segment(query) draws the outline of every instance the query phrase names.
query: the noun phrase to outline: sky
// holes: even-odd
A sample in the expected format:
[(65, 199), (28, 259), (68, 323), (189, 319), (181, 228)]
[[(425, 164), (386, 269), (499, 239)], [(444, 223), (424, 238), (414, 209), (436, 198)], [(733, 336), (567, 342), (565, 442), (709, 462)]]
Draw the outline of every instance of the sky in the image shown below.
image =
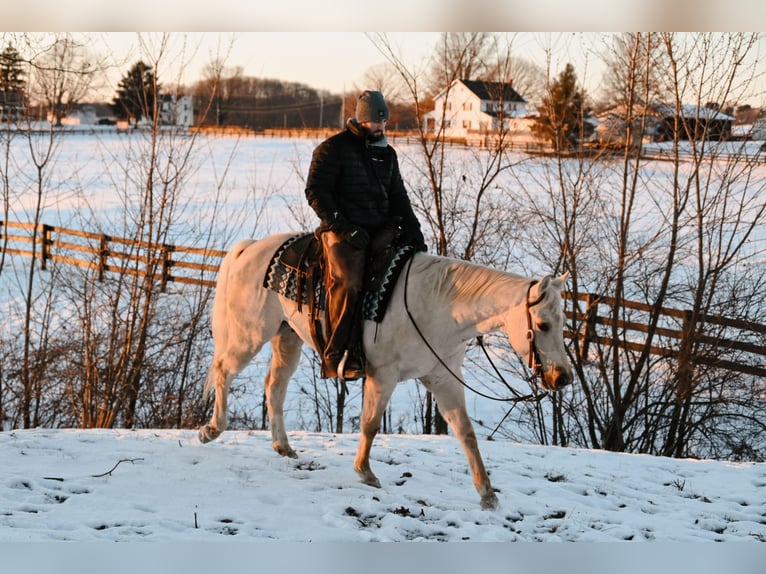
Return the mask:
[[(3, 10), (6, 29), (18, 30), (91, 32), (94, 52), (113, 51), (123, 73), (139, 53), (137, 31), (150, 43), (162, 32), (173, 33), (173, 52), (180, 54), (181, 35), (189, 39), (182, 60), (188, 63), (183, 78), (190, 83), (198, 78), (204, 65), (222, 53), (231, 65), (242, 66), (247, 75), (285, 79), (338, 93), (361, 86), (366, 70), (385, 61), (366, 34), (387, 32), (401, 48), (406, 63), (419, 66), (431, 53), (441, 31), (473, 30), (500, 31), (513, 38), (514, 52), (546, 68), (546, 48), (551, 50), (550, 72), (555, 76), (568, 61), (574, 64), (580, 80), (591, 94), (598, 90), (604, 68), (598, 53), (602, 50), (603, 31), (652, 30), (746, 30), (766, 8), (756, 0), (636, 0), (617, 3), (607, 0), (582, 0), (576, 3), (563, 3), (558, 0), (537, 0), (533, 3), (504, 0), (391, 0), (363, 8), (347, 0), (282, 0), (278, 3), (250, 0), (218, 0), (213, 4), (196, 0), (166, 0), (158, 6), (156, 0), (135, 0), (126, 4), (97, 2), (93, 0), (69, 0), (52, 3), (41, 0), (13, 1)], [(120, 78), (115, 72), (112, 83)]]
[[(411, 70), (425, 69), (441, 37), (441, 32), (395, 32), (391, 33), (359, 32), (266, 32), (180, 32), (162, 33), (110, 32), (90, 33), (79, 37), (86, 40), (93, 54), (111, 54), (114, 66), (110, 73), (112, 87), (136, 60), (157, 54), (164, 38), (166, 54), (161, 60), (173, 66), (161, 65), (158, 70), (160, 77), (184, 84), (191, 84), (202, 76), (205, 66), (220, 58), (229, 68), (241, 67), (244, 75), (298, 82), (335, 93), (343, 93), (356, 88), (364, 89), (365, 77), (369, 70), (386, 63), (386, 57), (377, 46), (376, 36), (384, 34), (397, 55)], [(544, 69), (548, 66), (546, 51), (553, 53), (549, 66), (554, 74), (562, 70), (566, 62), (572, 62), (588, 86), (596, 89), (604, 68), (597, 55), (603, 47), (606, 35), (595, 33), (524, 32), (520, 33), (500, 33), (501, 40), (511, 45), (514, 53), (537, 64)]]
[[(108, 72), (97, 95), (107, 100), (113, 98), (118, 82), (139, 58), (155, 66), (161, 83), (191, 85), (204, 76), (205, 67), (215, 60), (221, 60), (228, 69), (241, 68), (243, 75), (301, 83), (336, 94), (358, 91), (368, 88), (366, 77), (369, 72), (386, 64), (386, 56), (381, 50), (381, 36), (389, 42), (397, 58), (411, 71), (425, 71), (443, 32), (376, 32), (346, 31), (340, 32), (292, 30), (282, 31), (197, 31), (143, 32), (111, 31), (73, 33), (73, 38), (86, 45), (93, 58), (106, 64)], [(578, 80), (590, 96), (599, 99), (606, 65), (604, 61), (612, 42), (613, 33), (586, 31), (517, 31), (497, 33), (502, 46), (509, 46), (513, 57), (532, 62), (554, 79), (569, 62), (574, 65)], [(762, 76), (757, 86), (766, 86), (766, 34), (759, 46)], [(757, 96), (746, 98), (746, 104), (766, 105), (766, 87), (756, 87)]]

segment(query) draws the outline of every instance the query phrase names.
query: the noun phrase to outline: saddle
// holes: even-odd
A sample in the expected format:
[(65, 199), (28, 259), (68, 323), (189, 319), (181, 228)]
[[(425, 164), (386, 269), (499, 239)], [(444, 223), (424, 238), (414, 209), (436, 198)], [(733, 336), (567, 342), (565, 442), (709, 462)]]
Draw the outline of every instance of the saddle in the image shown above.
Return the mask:
[[(264, 277), (263, 286), (284, 296), (297, 303), (299, 312), (308, 314), (313, 338), (318, 349), (325, 349), (325, 337), (321, 325), (326, 305), (326, 291), (324, 281), (324, 260), (321, 244), (313, 233), (290, 236), (273, 254)], [(383, 319), (396, 282), (405, 264), (415, 252), (415, 248), (408, 244), (396, 245), (387, 244), (377, 245), (373, 240), (365, 267), (364, 292), (362, 299), (362, 318), (380, 323)]]

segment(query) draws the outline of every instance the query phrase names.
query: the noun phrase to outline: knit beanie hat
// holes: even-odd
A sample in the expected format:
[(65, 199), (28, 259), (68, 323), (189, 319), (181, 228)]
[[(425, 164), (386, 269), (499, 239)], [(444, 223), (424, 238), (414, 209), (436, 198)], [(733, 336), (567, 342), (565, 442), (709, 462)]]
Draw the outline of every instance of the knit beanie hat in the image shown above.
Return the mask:
[(379, 122), (383, 120), (388, 120), (390, 116), (389, 109), (381, 92), (377, 91), (366, 90), (358, 97), (355, 114), (358, 123), (371, 122)]

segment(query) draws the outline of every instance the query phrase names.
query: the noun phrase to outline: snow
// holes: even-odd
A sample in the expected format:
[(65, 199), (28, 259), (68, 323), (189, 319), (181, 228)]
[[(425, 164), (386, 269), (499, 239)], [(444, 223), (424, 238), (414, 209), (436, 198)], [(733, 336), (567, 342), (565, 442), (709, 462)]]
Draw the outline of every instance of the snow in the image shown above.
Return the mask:
[(360, 483), (352, 467), (357, 441), (354, 434), (292, 432), (290, 438), (299, 458), (283, 458), (272, 451), (270, 435), (267, 431), (226, 431), (217, 442), (201, 445), (194, 430), (100, 430), (32, 429), (0, 433), (0, 541), (159, 541), (272, 540), (300, 542), (515, 541), (611, 542), (616, 541), (766, 541), (766, 464), (674, 459), (481, 440), (480, 447), (502, 505), (497, 511), (481, 511), (461, 447), (452, 436), (379, 435), (373, 447), (372, 464), (382, 483), (380, 490)]
[[(501, 502), (498, 511), (482, 511), (460, 446), (452, 436), (378, 435), (370, 457), (383, 488), (375, 489), (360, 483), (352, 468), (358, 435), (290, 431), (289, 437), (300, 458), (284, 459), (273, 452), (268, 431), (227, 431), (214, 443), (200, 445), (195, 430), (103, 430), (37, 429), (0, 432), (0, 572), (97, 570), (135, 572), (144, 565), (152, 572), (240, 570), (301, 572), (390, 571), (412, 572), (422, 562), (461, 572), (551, 570), (624, 573), (671, 569), (684, 572), (762, 572), (762, 545), (685, 545), (697, 542), (766, 542), (766, 464), (686, 460), (522, 444), (506, 439), (486, 440), (492, 426), (477, 425), (480, 448)], [(300, 173), (314, 142), (214, 140), (208, 144), (231, 155), (231, 187), (226, 186), (226, 202), (232, 211), (242, 211), (251, 199), (241, 188), (273, 189), (283, 206), (302, 205)], [(44, 221), (78, 227), (75, 215), (81, 201), (95, 211), (119, 208), (94, 159), (79, 171), (78, 192), (52, 199)], [(202, 200), (219, 170), (200, 160), (189, 194)], [(478, 421), (495, 406), (468, 396), (472, 416)], [(273, 215), (260, 234), (294, 226), (291, 220)], [(63, 148), (61, 166), (76, 161), (77, 146)], [(651, 542), (651, 552), (643, 545), (595, 545), (591, 542)], [(105, 136), (100, 144), (119, 147), (120, 138)], [(539, 548), (535, 542), (577, 542)], [(393, 395), (407, 400), (404, 385)], [(17, 203), (17, 219), (25, 220), (23, 208)], [(404, 543), (394, 547), (365, 542)]]

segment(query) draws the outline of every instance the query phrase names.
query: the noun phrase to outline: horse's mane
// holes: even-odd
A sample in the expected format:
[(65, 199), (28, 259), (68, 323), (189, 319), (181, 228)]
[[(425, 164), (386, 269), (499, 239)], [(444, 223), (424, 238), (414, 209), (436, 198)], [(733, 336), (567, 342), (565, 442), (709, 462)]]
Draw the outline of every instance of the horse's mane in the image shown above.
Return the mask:
[(509, 287), (517, 287), (530, 281), (529, 279), (516, 274), (492, 268), (478, 263), (442, 256), (433, 255), (429, 258), (424, 273), (428, 276), (426, 280), (434, 291), (434, 295), (440, 295), (455, 301), (462, 300), (472, 301), (482, 297), (491, 296), (501, 293), (507, 294)]

